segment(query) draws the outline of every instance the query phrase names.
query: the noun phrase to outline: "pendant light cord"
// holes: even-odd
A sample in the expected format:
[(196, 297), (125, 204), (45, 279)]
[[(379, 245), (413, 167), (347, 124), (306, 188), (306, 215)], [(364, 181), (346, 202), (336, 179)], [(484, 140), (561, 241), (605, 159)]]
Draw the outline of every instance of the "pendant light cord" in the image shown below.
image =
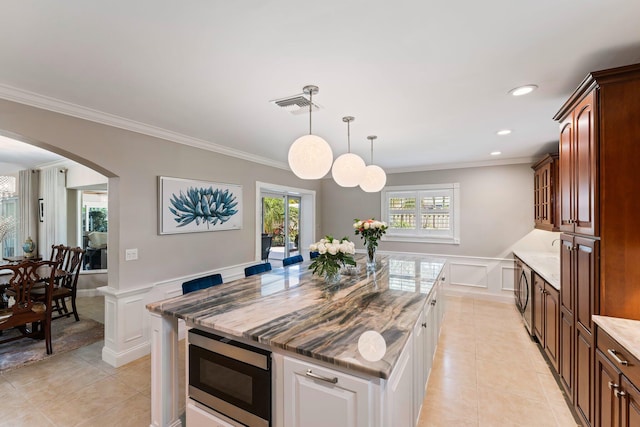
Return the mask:
[(313, 90), (310, 90), (309, 94), (310, 98), (309, 115), (309, 133), (311, 136), (312, 132), (312, 107), (313, 105), (312, 100), (313, 94)]
[(347, 121), (348, 131), (348, 153), (351, 153), (350, 146), (350, 121), (351, 120)]

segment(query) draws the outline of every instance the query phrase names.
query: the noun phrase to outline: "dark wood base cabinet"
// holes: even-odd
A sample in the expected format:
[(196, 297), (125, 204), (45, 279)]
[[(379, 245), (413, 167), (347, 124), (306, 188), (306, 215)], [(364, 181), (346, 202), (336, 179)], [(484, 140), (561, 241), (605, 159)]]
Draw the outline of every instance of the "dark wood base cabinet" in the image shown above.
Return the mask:
[(595, 370), (596, 377), (595, 392), (595, 427), (640, 427), (640, 392), (636, 383), (640, 378), (640, 362), (628, 354), (625, 349), (603, 331), (598, 328), (597, 335), (598, 347), (596, 351)]
[(560, 345), (559, 340), (559, 291), (552, 286), (538, 275), (534, 272), (533, 301), (533, 307), (534, 311), (533, 322), (533, 331), (553, 368), (558, 372), (559, 368), (559, 349)]

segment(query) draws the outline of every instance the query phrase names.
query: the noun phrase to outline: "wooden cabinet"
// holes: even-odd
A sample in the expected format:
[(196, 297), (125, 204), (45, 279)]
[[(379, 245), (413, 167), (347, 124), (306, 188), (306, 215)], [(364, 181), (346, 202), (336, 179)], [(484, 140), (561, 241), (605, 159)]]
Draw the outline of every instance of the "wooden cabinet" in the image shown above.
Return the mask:
[(560, 136), (560, 222), (559, 227), (560, 231), (590, 235), (596, 235), (596, 183), (597, 171), (596, 167), (595, 108), (596, 91), (591, 91), (579, 102), (562, 122)]
[(533, 318), (533, 331), (541, 346), (544, 350), (551, 364), (558, 373), (559, 368), (559, 330), (560, 326), (559, 319), (560, 314), (559, 299), (559, 292), (555, 288), (545, 281), (537, 274), (534, 273), (533, 300), (534, 315)]
[(284, 361), (284, 427), (324, 427), (328, 426), (345, 427), (367, 427), (373, 424), (373, 416), (372, 409), (369, 404), (371, 382), (351, 375), (285, 356)]
[(558, 154), (549, 154), (533, 165), (534, 173), (534, 220), (535, 228), (551, 231), (559, 231), (560, 218), (559, 197), (558, 184), (559, 180), (558, 171)]
[(592, 315), (596, 313), (596, 295), (595, 291), (598, 287), (598, 278), (599, 240), (562, 233), (561, 238), (561, 286), (559, 297), (560, 335), (558, 339), (557, 365), (562, 385), (585, 423), (593, 419), (594, 357), (594, 341)]
[(640, 392), (637, 387), (640, 382), (640, 361), (631, 355), (619, 344), (605, 332), (597, 327), (595, 403), (596, 412), (595, 417), (595, 427), (629, 427), (640, 426)]
[(562, 235), (560, 315), (560, 373), (561, 381), (583, 423), (588, 426), (595, 421), (596, 360), (594, 332), (591, 316), (595, 314), (640, 320), (640, 295), (637, 291), (637, 279), (640, 275), (640, 263), (635, 255), (640, 244), (640, 223), (637, 219), (640, 208), (640, 169), (637, 162), (640, 156), (640, 89), (640, 64), (590, 73), (554, 117), (560, 124), (559, 161), (560, 230), (566, 233)]

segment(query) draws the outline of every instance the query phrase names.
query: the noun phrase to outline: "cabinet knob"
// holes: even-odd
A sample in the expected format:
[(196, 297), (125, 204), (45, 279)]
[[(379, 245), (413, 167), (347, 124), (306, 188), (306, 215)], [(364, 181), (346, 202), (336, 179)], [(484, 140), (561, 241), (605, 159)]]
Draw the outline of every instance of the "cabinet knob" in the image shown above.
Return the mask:
[(436, 301), (435, 299), (431, 301), (431, 305), (434, 306), (436, 305), (437, 299)]
[(619, 388), (619, 385), (611, 381), (609, 381), (608, 384), (608, 386), (610, 390), (617, 389)]
[(424, 328), (427, 328), (427, 323), (425, 322), (420, 325)]

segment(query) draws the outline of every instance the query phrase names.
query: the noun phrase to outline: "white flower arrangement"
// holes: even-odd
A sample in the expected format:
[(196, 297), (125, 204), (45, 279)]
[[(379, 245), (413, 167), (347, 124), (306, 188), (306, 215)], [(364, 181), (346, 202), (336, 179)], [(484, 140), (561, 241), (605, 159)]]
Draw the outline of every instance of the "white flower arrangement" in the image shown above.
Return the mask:
[(346, 237), (340, 239), (336, 239), (331, 236), (327, 236), (317, 242), (310, 245), (308, 249), (312, 252), (318, 252), (318, 257), (314, 258), (308, 269), (312, 269), (314, 274), (323, 275), (333, 275), (338, 273), (341, 267), (347, 264), (356, 266), (353, 256), (355, 253), (355, 244)]

